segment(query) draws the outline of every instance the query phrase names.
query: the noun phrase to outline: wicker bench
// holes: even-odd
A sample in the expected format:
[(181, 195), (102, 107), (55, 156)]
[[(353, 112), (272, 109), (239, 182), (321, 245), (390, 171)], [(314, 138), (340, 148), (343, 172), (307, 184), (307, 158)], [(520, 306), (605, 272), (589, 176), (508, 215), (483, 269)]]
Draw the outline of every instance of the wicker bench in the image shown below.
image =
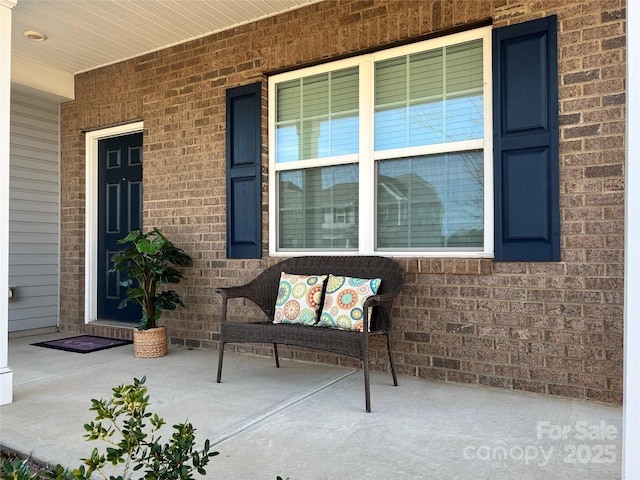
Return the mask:
[[(272, 343), (276, 365), (279, 368), (277, 344), (301, 346), (318, 349), (356, 358), (362, 361), (364, 376), (366, 412), (371, 412), (368, 354), (370, 336), (383, 335), (386, 339), (393, 382), (397, 386), (397, 378), (391, 350), (390, 330), (393, 302), (403, 285), (405, 276), (404, 268), (392, 259), (375, 256), (345, 257), (325, 256), (309, 256), (290, 258), (268, 268), (252, 281), (242, 286), (215, 289), (222, 295), (222, 317), (217, 382), (221, 383), (221, 377), (225, 343)], [(382, 282), (376, 295), (368, 298), (364, 305), (363, 332), (341, 330), (332, 328), (286, 324), (274, 324), (273, 319), (281, 272), (302, 275), (320, 275), (329, 274), (362, 278), (381, 278)], [(267, 315), (265, 320), (231, 321), (227, 320), (227, 302), (234, 298), (250, 299)], [(369, 319), (369, 306), (372, 313)]]

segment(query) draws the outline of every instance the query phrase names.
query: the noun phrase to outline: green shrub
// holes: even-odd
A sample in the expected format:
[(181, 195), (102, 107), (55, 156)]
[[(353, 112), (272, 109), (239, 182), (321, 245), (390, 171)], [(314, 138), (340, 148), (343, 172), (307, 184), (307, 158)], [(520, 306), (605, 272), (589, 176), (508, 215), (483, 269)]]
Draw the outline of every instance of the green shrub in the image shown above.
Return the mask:
[(2, 464), (3, 475), (1, 479), (24, 480), (40, 480), (38, 474), (31, 474), (31, 464), (29, 459), (21, 459), (17, 457), (11, 460), (9, 459), (3, 459)]
[[(211, 458), (219, 453), (210, 451), (210, 440), (206, 440), (201, 451), (195, 449), (195, 429), (191, 423), (173, 425), (174, 432), (167, 443), (162, 443), (158, 432), (166, 422), (157, 415), (147, 411), (149, 400), (144, 376), (141, 380), (135, 379), (133, 385), (123, 385), (113, 388), (112, 398), (105, 400), (92, 400), (91, 410), (97, 412), (96, 421), (83, 425), (87, 432), (85, 436), (89, 441), (100, 440), (108, 445), (102, 453), (95, 447), (89, 458), (83, 459), (84, 465), (72, 471), (72, 478), (79, 480), (88, 479), (94, 472), (98, 472), (103, 478), (111, 480), (123, 480), (132, 478), (133, 472), (142, 471), (142, 478), (150, 480), (161, 479), (192, 479), (194, 472), (202, 475), (206, 474), (205, 467)], [(108, 477), (104, 470), (109, 463), (114, 472)], [(113, 474), (118, 470), (123, 471), (117, 477)]]
[[(169, 441), (162, 444), (159, 431), (166, 422), (156, 414), (147, 411), (149, 400), (144, 376), (141, 380), (135, 379), (132, 385), (121, 385), (114, 388), (112, 397), (106, 400), (93, 400), (90, 410), (96, 412), (95, 421), (83, 425), (87, 433), (83, 436), (90, 441), (100, 440), (107, 445), (103, 451), (93, 448), (90, 457), (81, 459), (84, 463), (77, 468), (70, 470), (57, 465), (54, 471), (44, 473), (44, 477), (31, 473), (31, 461), (16, 458), (11, 461), (7, 459), (2, 462), (3, 474), (1, 479), (22, 480), (38, 480), (42, 478), (49, 478), (57, 480), (88, 480), (96, 471), (103, 479), (114, 480), (128, 480), (134, 478), (149, 480), (193, 479), (195, 474), (206, 475), (205, 467), (211, 458), (219, 453), (210, 451), (210, 440), (205, 440), (203, 448), (198, 450), (195, 445), (195, 429), (190, 422), (172, 426), (174, 430)], [(111, 473), (105, 472), (110, 468)]]

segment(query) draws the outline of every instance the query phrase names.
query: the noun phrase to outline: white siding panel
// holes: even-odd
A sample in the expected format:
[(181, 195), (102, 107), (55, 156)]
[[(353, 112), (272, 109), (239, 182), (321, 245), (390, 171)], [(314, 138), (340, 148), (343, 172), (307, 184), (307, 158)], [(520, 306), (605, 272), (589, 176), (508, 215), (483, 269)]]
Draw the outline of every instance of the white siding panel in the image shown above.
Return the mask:
[[(53, 264), (48, 264), (38, 265), (36, 270), (30, 265), (22, 266), (9, 264), (9, 276), (11, 285), (16, 285), (18, 289), (24, 284), (27, 280), (33, 276), (37, 277), (47, 275), (51, 282), (54, 281), (53, 277), (56, 276), (55, 283), (57, 286), (58, 266)], [(33, 275), (33, 269), (40, 273), (40, 275)], [(22, 272), (28, 272), (28, 274), (22, 275)], [(19, 301), (10, 303), (19, 303)]]
[(53, 255), (57, 256), (58, 251), (56, 243), (38, 243), (33, 240), (35, 239), (30, 239), (28, 243), (15, 243), (10, 246), (10, 255), (45, 255), (49, 256)]
[(47, 181), (52, 173), (57, 175), (57, 172), (51, 172), (44, 170), (34, 170), (26, 168), (20, 168), (16, 167), (13, 172), (14, 175), (27, 176), (35, 182), (40, 182)]
[(15, 276), (13, 277), (20, 286), (17, 295), (21, 297), (24, 296), (31, 297), (44, 294), (48, 295), (50, 293), (42, 293), (47, 292), (49, 287), (53, 286), (57, 289), (57, 278), (58, 274), (57, 270), (52, 272), (48, 272), (42, 269), (42, 274), (38, 276), (32, 276), (32, 275), (23, 277)]
[(9, 251), (9, 285), (16, 285), (15, 296), (9, 303), (9, 332), (58, 326), (59, 303), (59, 104), (15, 89), (11, 92), (11, 147)]
[(9, 266), (13, 267), (14, 273), (20, 267), (27, 269), (31, 266), (33, 270), (39, 272), (42, 267), (47, 266), (57, 266), (58, 264), (57, 255), (37, 254), (36, 252), (26, 255), (14, 254), (10, 255)]
[(43, 202), (35, 202), (23, 201), (12, 199), (12, 205), (15, 211), (31, 212), (52, 214), (57, 214), (58, 209), (54, 206), (50, 204)]
[(15, 242), (12, 245), (13, 248), (20, 248), (16, 246), (27, 244), (30, 242), (34, 243), (45, 244), (55, 244), (57, 241), (57, 233), (49, 234), (40, 232), (35, 234), (16, 232), (15, 229), (12, 238)]
[[(38, 311), (37, 316), (39, 317), (48, 316), (50, 313), (50, 306), (54, 306), (57, 305), (57, 292), (53, 295), (48, 296), (39, 294), (35, 297), (26, 297), (21, 294), (21, 299), (25, 305), (20, 309), (11, 311), (10, 313), (15, 314), (15, 318), (21, 318), (23, 319), (31, 317), (30, 313)], [(12, 318), (10, 314), (10, 318)]]
[(55, 234), (57, 239), (59, 229), (58, 224), (53, 222), (47, 223), (50, 219), (50, 215), (46, 215), (20, 212), (20, 216), (27, 219), (20, 222), (16, 222), (12, 225), (10, 225), (10, 235), (14, 232), (26, 234), (33, 234), (33, 236), (44, 233), (45, 234)]
[(57, 194), (57, 190), (54, 185), (46, 182), (36, 181), (29, 179), (15, 180), (15, 186), (12, 190), (11, 195), (12, 199), (28, 201), (49, 203), (51, 193)]

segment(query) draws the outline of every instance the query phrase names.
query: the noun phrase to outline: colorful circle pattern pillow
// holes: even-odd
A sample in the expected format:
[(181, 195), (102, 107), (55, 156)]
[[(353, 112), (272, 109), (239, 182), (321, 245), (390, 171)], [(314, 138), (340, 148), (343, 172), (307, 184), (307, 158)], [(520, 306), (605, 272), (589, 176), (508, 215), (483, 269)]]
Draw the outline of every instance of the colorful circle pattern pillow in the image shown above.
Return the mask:
[(326, 288), (326, 292), (321, 316), (317, 326), (335, 328), (344, 330), (363, 331), (363, 306), (366, 299), (377, 293), (381, 282), (381, 278), (365, 279), (329, 275)]
[(326, 275), (313, 275), (309, 276), (292, 274), (282, 272), (280, 279), (278, 292), (276, 303), (273, 323), (284, 323), (293, 324), (314, 325), (317, 321), (318, 312), (322, 296)]

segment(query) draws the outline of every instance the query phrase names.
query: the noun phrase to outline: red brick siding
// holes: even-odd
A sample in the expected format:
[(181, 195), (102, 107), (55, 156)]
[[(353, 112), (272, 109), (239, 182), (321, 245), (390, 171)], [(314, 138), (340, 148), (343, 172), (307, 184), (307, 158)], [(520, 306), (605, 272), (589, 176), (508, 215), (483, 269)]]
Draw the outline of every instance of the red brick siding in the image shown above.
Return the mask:
[[(490, 260), (442, 259), (400, 259), (408, 271), (407, 282), (397, 304), (393, 334), (395, 358), (401, 373), (435, 379), (621, 403), (622, 392), (625, 75), (625, 3), (621, 0), (553, 0), (359, 1), (328, 1), (76, 76), (76, 100), (62, 106), (62, 252), (61, 320), (63, 329), (107, 333), (108, 327), (84, 326), (84, 253), (85, 215), (84, 138), (81, 131), (144, 119), (144, 224), (159, 227), (196, 260), (180, 289), (188, 308), (165, 316), (172, 342), (199, 348), (217, 348), (221, 304), (214, 287), (243, 283), (277, 260), (268, 258), (267, 186), (267, 90), (265, 84), (263, 144), (264, 260), (226, 260), (225, 255), (225, 89), (265, 79), (264, 74), (417, 37), (492, 18), (495, 28), (553, 14), (559, 15), (559, 58), (562, 261), (558, 263), (495, 263)], [(353, 360), (306, 349), (282, 349), (285, 357), (336, 364), (357, 365)], [(372, 368), (387, 370), (387, 359), (383, 342), (373, 342)], [(236, 317), (257, 314), (256, 309), (238, 301), (229, 313)], [(269, 347), (246, 345), (234, 347), (239, 352), (270, 355)]]

